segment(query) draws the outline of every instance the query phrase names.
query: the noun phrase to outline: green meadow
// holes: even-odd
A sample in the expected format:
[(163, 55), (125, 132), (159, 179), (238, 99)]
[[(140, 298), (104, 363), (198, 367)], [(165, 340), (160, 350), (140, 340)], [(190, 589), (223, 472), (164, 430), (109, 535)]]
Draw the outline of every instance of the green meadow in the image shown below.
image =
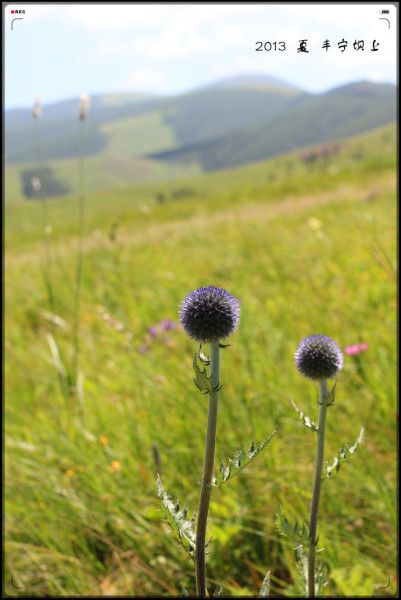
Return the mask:
[[(5, 204), (5, 576), (4, 588), (7, 596), (130, 595), (181, 595), (195, 592), (194, 566), (164, 523), (155, 487), (156, 470), (160, 472), (166, 491), (192, 512), (197, 509), (204, 448), (207, 398), (194, 387), (192, 361), (197, 347), (179, 326), (164, 332), (159, 324), (166, 318), (178, 323), (178, 304), (190, 290), (208, 283), (226, 288), (241, 301), (241, 322), (221, 356), (221, 390), (216, 451), (217, 460), (234, 454), (237, 448), (278, 432), (269, 445), (236, 478), (213, 492), (209, 520), (208, 589), (223, 586), (225, 596), (257, 595), (266, 572), (271, 569), (272, 596), (302, 595), (293, 544), (275, 530), (275, 515), (279, 505), (290, 522), (307, 522), (312, 489), (316, 435), (303, 427), (290, 400), (316, 421), (318, 386), (298, 375), (293, 356), (299, 341), (311, 333), (324, 333), (335, 339), (343, 350), (349, 345), (366, 341), (369, 349), (357, 356), (347, 356), (338, 380), (335, 405), (328, 409), (326, 459), (331, 463), (344, 443), (353, 444), (364, 425), (365, 442), (322, 486), (318, 555), (327, 567), (327, 584), (321, 593), (326, 597), (390, 595), (396, 593), (396, 444), (398, 420), (396, 394), (396, 136), (394, 124), (328, 147), (301, 151), (232, 170), (182, 177), (137, 185), (115, 185), (112, 164), (94, 165), (94, 157), (86, 160), (87, 180), (102, 176), (111, 187), (87, 192), (80, 320), (80, 369), (77, 393), (72, 393), (72, 321), (78, 245), (78, 200), (76, 194), (61, 198), (44, 202), (23, 200), (15, 193)], [(170, 144), (168, 131), (151, 144)], [(48, 290), (53, 291), (54, 303), (49, 307)], [(65, 177), (78, 178), (70, 167)], [(123, 137), (124, 125), (113, 133)]]

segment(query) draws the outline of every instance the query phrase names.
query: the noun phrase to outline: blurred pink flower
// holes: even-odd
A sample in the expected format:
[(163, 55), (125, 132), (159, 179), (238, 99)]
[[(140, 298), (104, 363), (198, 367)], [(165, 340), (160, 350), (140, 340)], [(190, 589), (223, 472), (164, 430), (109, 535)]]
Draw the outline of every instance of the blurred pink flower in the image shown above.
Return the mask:
[(368, 350), (368, 344), (366, 343), (357, 343), (359, 344), (354, 344), (346, 347), (345, 349), (345, 353), (350, 356), (357, 355), (364, 351)]

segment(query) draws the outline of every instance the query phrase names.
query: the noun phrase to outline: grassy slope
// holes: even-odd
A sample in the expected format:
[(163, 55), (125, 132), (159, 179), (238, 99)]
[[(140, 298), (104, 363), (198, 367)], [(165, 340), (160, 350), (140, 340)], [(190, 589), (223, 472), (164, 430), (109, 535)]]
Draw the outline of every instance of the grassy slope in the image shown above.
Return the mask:
[(341, 87), (323, 94), (307, 99), (299, 105), (289, 109), (270, 120), (253, 125), (218, 139), (191, 146), (187, 148), (167, 150), (150, 156), (171, 161), (183, 162), (188, 161), (201, 164), (204, 170), (212, 170), (232, 167), (292, 151), (297, 148), (356, 134), (391, 122), (396, 117), (396, 88), (391, 85), (377, 85), (365, 82)]
[[(104, 189), (108, 191), (110, 187), (130, 184), (134, 181), (142, 182), (166, 180), (186, 175), (200, 173), (200, 167), (194, 163), (185, 165), (162, 163), (158, 161), (138, 157), (134, 158), (123, 154), (118, 155), (103, 153), (99, 155), (87, 157), (85, 161), (86, 167), (86, 187), (87, 191)], [(33, 163), (20, 166), (15, 165), (6, 167), (5, 199), (7, 203), (13, 203), (21, 199), (21, 191), (20, 170), (34, 167)], [(77, 192), (78, 182), (76, 177), (77, 159), (61, 159), (52, 161), (51, 165), (53, 169), (57, 180), (68, 182), (72, 192)], [(30, 204), (29, 200), (23, 199), (23, 203)], [(60, 198), (55, 198), (56, 202)]]
[(159, 150), (175, 146), (175, 139), (173, 130), (164, 124), (163, 119), (163, 113), (160, 111), (154, 111), (132, 118), (129, 117), (113, 121), (102, 126), (102, 131), (107, 135), (109, 142), (106, 150), (112, 155), (118, 156), (123, 155), (127, 157), (136, 157)]
[[(317, 411), (315, 386), (297, 375), (292, 356), (298, 341), (308, 333), (322, 331), (336, 338), (342, 346), (364, 340), (370, 345), (359, 365), (347, 356), (338, 387), (337, 400), (328, 417), (327, 459), (333, 457), (342, 443), (354, 441), (361, 424), (366, 425), (366, 444), (322, 489), (320, 540), (331, 576), (324, 595), (372, 595), (375, 586), (395, 575), (396, 468), (395, 339), (395, 129), (389, 127), (346, 144), (340, 155), (307, 166), (293, 155), (232, 171), (170, 183), (88, 195), (82, 319), (85, 402), (82, 421), (74, 419), (74, 406), (62, 400), (45, 338), (51, 327), (42, 314), (46, 302), (40, 276), (42, 260), (40, 205), (18, 202), (6, 208), (6, 480), (7, 592), (12, 595), (9, 576), (29, 594), (178, 594), (182, 586), (193, 591), (192, 565), (161, 526), (154, 486), (153, 444), (160, 450), (164, 483), (170, 492), (196, 509), (206, 413), (205, 400), (193, 387), (191, 365), (195, 345), (179, 330), (151, 339), (146, 330), (164, 318), (176, 319), (178, 302), (192, 287), (209, 282), (229, 288), (242, 302), (241, 326), (222, 358), (222, 394), (216, 455), (231, 455), (237, 446), (279, 427), (279, 435), (248, 470), (212, 496), (210, 532), (214, 539), (209, 560), (210, 583), (223, 584), (227, 594), (254, 594), (267, 569), (272, 568), (273, 590), (294, 596), (295, 567), (291, 545), (274, 533), (273, 517), (279, 501), (289, 518), (306, 519), (311, 489), (315, 438), (301, 427), (290, 406), (289, 395), (314, 419)], [(63, 357), (69, 352), (76, 212), (71, 198), (50, 204), (54, 246), (53, 280), (57, 296), (57, 314), (65, 319), (67, 330), (56, 329)], [(175, 190), (191, 186), (198, 196), (173, 200)], [(162, 189), (169, 201), (159, 206), (153, 196)], [(115, 242), (107, 234), (115, 221), (120, 224)], [(107, 315), (121, 323), (117, 328)]]

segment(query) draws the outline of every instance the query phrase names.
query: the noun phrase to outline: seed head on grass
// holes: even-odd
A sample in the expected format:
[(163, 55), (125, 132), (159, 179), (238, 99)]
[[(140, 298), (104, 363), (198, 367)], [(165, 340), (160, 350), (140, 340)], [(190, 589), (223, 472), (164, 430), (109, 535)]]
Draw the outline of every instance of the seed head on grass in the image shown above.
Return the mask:
[(36, 97), (34, 103), (32, 110), (32, 115), (35, 120), (38, 119), (40, 119), (41, 115), (41, 101), (39, 97)]
[(239, 320), (240, 309), (238, 300), (224, 289), (211, 286), (199, 288), (189, 293), (181, 304), (179, 313), (181, 323), (190, 337), (200, 342), (211, 342), (226, 338), (235, 330), (238, 324)]
[(31, 180), (31, 186), (34, 192), (37, 193), (41, 191), (42, 185), (41, 187), (41, 182), (39, 177), (32, 177)]
[(79, 120), (81, 121), (86, 119), (88, 113), (89, 105), (90, 99), (89, 101), (89, 96), (85, 94), (81, 94), (79, 98)]
[(329, 337), (324, 335), (312, 335), (303, 339), (299, 345), (295, 353), (295, 362), (301, 374), (312, 380), (322, 380), (333, 377), (343, 367), (343, 356), (339, 347), (335, 341)]

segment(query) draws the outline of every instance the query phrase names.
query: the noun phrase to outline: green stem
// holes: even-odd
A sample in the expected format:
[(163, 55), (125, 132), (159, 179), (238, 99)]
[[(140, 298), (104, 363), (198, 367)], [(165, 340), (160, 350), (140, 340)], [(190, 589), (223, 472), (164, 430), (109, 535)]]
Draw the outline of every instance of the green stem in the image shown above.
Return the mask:
[(314, 482), (311, 509), (309, 527), (309, 540), (310, 544), (308, 562), (308, 597), (315, 598), (315, 568), (316, 546), (316, 537), (318, 517), (319, 504), (324, 453), (325, 432), (328, 394), (327, 380), (320, 380), (319, 406), (318, 435)]
[(207, 520), (209, 506), (211, 493), (215, 447), (217, 423), (218, 399), (219, 374), (220, 366), (220, 357), (219, 342), (215, 341), (210, 344), (211, 353), (210, 358), (212, 385), (213, 390), (209, 395), (205, 456), (204, 461), (204, 467), (197, 521), (196, 538), (196, 582), (197, 596), (201, 598), (206, 597), (206, 576), (205, 553), (205, 547)]
[[(57, 313), (55, 295), (53, 285), (53, 278), (51, 236), (51, 228), (49, 214), (49, 208), (48, 195), (45, 189), (45, 164), (42, 141), (40, 117), (37, 117), (35, 126), (37, 147), (38, 171), (38, 178), (40, 183), (39, 198), (42, 205), (42, 222), (44, 241), (44, 263), (41, 268), (44, 283), (47, 295), (47, 300), (48, 310), (53, 317)], [(66, 382), (64, 376), (57, 370), (60, 388), (63, 395), (69, 394), (66, 388)], [(52, 319), (49, 324), (51, 333), (61, 355), (60, 347), (57, 343), (57, 334), (56, 327)]]
[[(48, 196), (44, 188), (45, 183), (44, 178), (45, 165), (43, 155), (41, 128), (40, 118), (36, 118), (36, 137), (37, 145), (38, 167), (38, 178), (40, 182), (39, 197), (42, 205), (44, 245), (44, 249), (45, 263), (43, 271), (44, 280), (47, 294), (49, 311), (53, 314), (55, 314), (55, 303), (52, 282), (52, 260), (50, 240), (50, 226), (49, 215)], [(54, 325), (52, 325), (52, 332), (54, 336)]]
[(75, 384), (77, 387), (79, 366), (79, 351), (80, 307), (81, 290), (82, 280), (83, 256), (85, 197), (85, 181), (84, 158), (85, 136), (85, 119), (80, 122), (80, 143), (78, 163), (78, 238), (77, 261), (75, 289), (73, 336), (73, 371), (75, 379)]

